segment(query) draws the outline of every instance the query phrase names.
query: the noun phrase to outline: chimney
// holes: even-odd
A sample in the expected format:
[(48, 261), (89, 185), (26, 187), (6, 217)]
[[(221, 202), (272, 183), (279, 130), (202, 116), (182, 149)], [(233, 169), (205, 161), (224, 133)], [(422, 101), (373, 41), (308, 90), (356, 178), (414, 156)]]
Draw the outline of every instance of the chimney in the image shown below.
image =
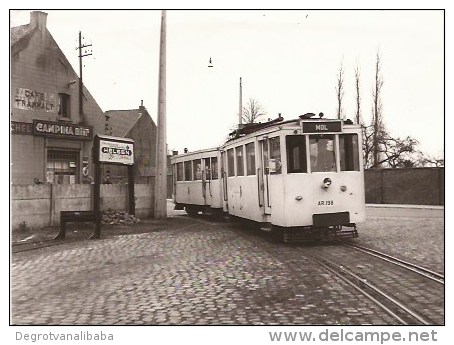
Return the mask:
[(44, 31), (46, 28), (47, 17), (47, 13), (39, 11), (34, 11), (30, 13), (30, 27), (33, 28), (37, 27), (42, 31)]
[(140, 110), (144, 110), (145, 108), (143, 105), (143, 100), (141, 100), (141, 105), (139, 107)]

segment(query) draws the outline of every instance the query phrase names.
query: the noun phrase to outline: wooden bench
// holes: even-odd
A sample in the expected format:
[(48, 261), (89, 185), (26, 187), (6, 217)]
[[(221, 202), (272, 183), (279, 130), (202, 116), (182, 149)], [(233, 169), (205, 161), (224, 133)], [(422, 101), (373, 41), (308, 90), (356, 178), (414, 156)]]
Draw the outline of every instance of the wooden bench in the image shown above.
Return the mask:
[(91, 238), (99, 238), (100, 216), (96, 217), (96, 211), (60, 211), (60, 230), (58, 234), (54, 239), (65, 239), (66, 233), (66, 224), (70, 222), (91, 222), (95, 223), (96, 228), (95, 233)]

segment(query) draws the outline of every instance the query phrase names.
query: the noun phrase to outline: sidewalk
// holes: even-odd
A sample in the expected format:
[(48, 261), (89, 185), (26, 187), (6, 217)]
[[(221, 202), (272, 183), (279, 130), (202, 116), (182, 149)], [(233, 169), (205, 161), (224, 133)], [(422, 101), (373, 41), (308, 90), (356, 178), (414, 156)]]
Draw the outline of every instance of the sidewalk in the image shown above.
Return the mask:
[(445, 214), (445, 210), (444, 206), (434, 205), (414, 205), (392, 204), (366, 204), (366, 217), (399, 217), (422, 218), (444, 218)]

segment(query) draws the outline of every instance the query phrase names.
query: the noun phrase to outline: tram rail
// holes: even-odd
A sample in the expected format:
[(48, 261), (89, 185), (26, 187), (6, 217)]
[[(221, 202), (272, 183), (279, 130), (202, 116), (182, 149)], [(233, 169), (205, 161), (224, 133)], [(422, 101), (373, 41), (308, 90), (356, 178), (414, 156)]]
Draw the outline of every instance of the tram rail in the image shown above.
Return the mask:
[(311, 253), (306, 255), (307, 257), (355, 289), (371, 301), (380, 307), (389, 315), (395, 319), (400, 325), (431, 325), (432, 323), (423, 316), (411, 309), (388, 293), (367, 281), (367, 279), (356, 274), (345, 267), (319, 255)]
[(444, 275), (442, 274), (426, 268), (395, 257), (385, 253), (375, 250), (356, 244), (341, 240), (340, 243), (344, 246), (348, 247), (353, 248), (363, 253), (376, 257), (413, 272), (425, 277), (436, 282), (444, 285)]

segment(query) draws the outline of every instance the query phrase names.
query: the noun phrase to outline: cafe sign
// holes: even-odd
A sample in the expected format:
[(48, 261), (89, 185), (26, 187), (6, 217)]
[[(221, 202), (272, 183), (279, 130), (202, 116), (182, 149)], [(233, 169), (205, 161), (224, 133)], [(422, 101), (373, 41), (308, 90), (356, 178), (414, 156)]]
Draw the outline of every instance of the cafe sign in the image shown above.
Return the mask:
[(95, 149), (97, 153), (94, 158), (97, 162), (110, 164), (133, 165), (134, 163), (134, 140), (127, 138), (115, 137), (96, 135), (95, 138)]
[(57, 122), (46, 121), (38, 120), (33, 120), (33, 134), (37, 136), (41, 136), (61, 138), (83, 140), (92, 140), (93, 136), (93, 129), (91, 126), (87, 126), (72, 124)]
[(13, 107), (18, 109), (27, 110), (36, 110), (48, 112), (56, 112), (56, 94), (52, 93), (44, 92), (37, 90), (22, 88), (16, 88), (14, 96)]

